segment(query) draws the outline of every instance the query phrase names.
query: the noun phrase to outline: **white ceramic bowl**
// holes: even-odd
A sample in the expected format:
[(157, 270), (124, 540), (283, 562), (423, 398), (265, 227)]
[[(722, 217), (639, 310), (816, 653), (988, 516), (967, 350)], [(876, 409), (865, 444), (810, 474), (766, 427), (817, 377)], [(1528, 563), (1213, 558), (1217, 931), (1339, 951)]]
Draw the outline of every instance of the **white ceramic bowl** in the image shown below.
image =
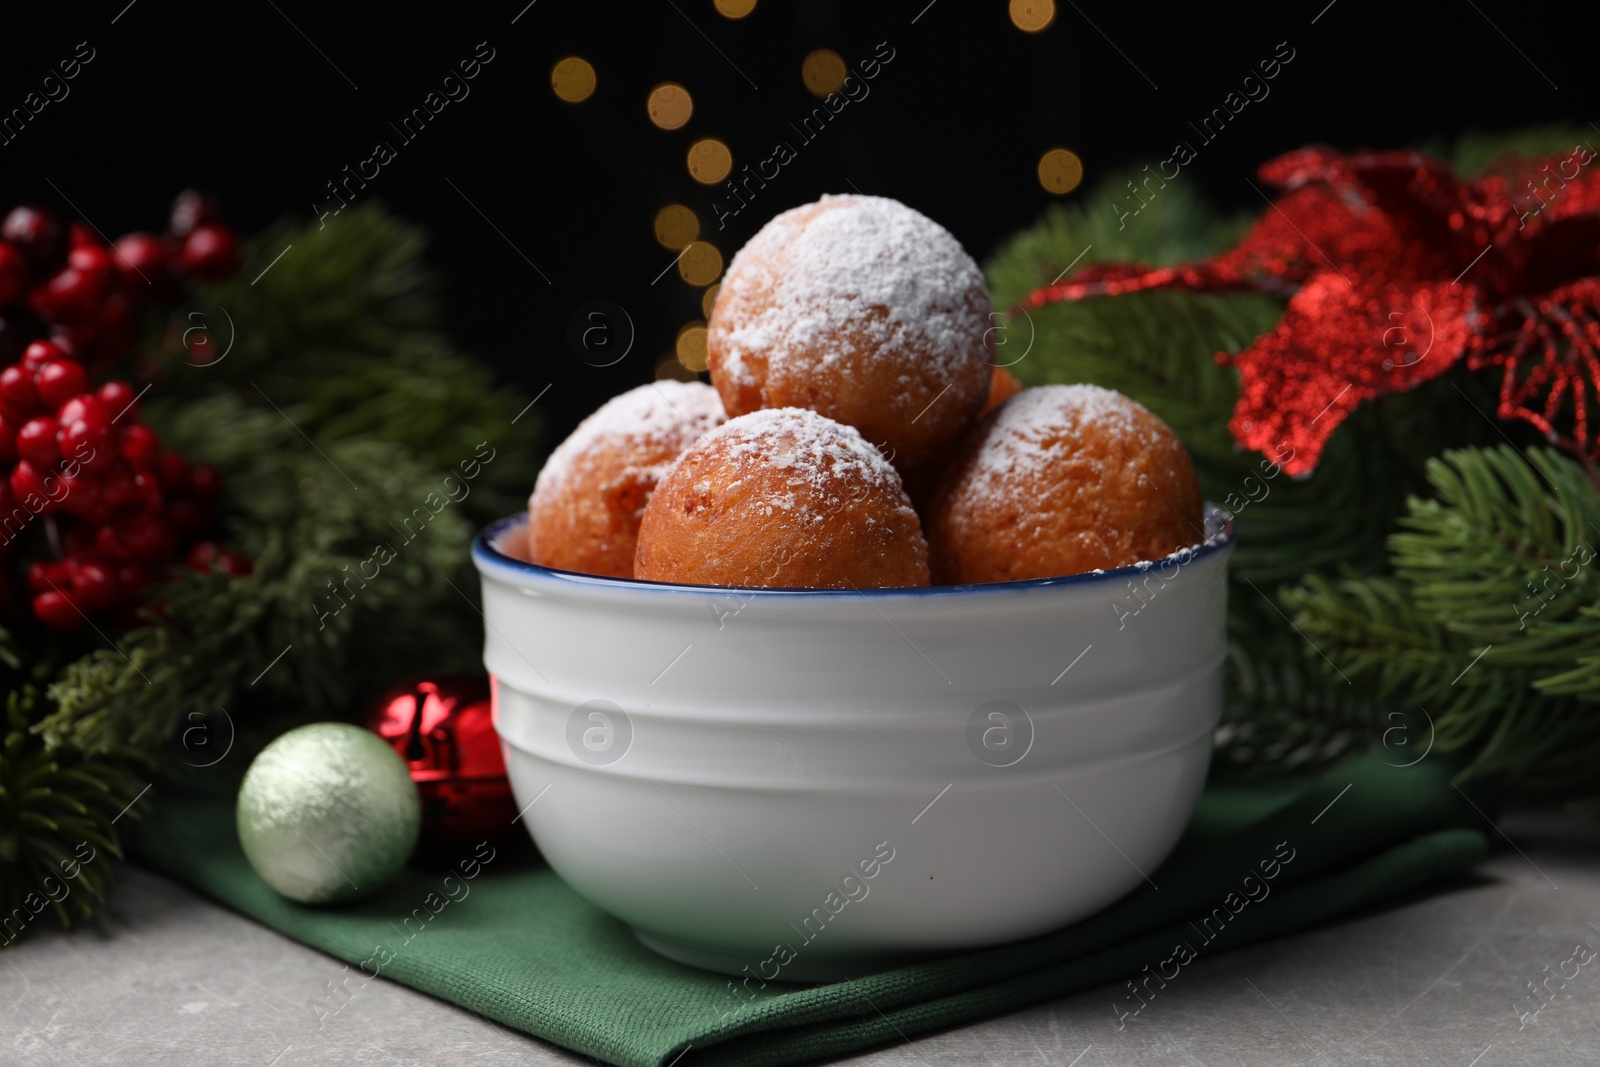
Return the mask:
[(975, 586), (874, 590), (740, 590), (600, 578), (532, 566), (497, 548), (524, 534), (525, 517), (504, 520), (480, 534), (474, 546), (487, 624), (485, 662), (495, 681), (495, 718), (522, 818), (549, 863), (578, 893), (631, 926), (644, 943), (672, 958), (756, 980), (812, 980), (864, 973), (931, 953), (977, 948), (1045, 933), (1096, 911), (1147, 881), (1183, 832), (1205, 779), (1221, 698), (1230, 517), (1210, 507), (1207, 543), (1159, 564), (1062, 578)]

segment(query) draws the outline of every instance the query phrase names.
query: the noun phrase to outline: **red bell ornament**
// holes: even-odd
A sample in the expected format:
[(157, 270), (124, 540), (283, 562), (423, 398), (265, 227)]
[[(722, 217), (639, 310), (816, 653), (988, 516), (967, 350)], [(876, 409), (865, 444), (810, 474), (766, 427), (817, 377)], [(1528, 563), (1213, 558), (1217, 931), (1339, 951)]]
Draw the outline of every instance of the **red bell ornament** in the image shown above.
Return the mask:
[(498, 839), (512, 830), (517, 811), (493, 719), (489, 679), (483, 674), (462, 673), (418, 680), (389, 691), (375, 705), (365, 724), (392, 745), (405, 762), (422, 798), (422, 827), (415, 859), (425, 863), (452, 862), (479, 842)]

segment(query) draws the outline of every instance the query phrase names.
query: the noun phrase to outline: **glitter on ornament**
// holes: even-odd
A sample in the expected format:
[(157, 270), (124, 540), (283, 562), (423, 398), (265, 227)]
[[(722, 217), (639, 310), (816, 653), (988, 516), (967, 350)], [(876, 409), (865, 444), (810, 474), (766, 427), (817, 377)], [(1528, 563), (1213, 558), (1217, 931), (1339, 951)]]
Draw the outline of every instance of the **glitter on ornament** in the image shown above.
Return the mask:
[(1197, 263), (1157, 268), (1139, 263), (1092, 265), (1024, 297), (1023, 310), (1090, 297), (1163, 289), (1209, 292), (1249, 291), (1288, 296), (1288, 308), (1276, 328), (1235, 356), (1218, 355), (1239, 368), (1240, 394), (1230, 426), (1240, 444), (1263, 453), (1291, 447), (1290, 474), (1309, 475), (1334, 429), (1363, 401), (1417, 387), (1464, 360), (1469, 370), (1500, 370), (1498, 418), (1531, 422), (1552, 441), (1592, 462), (1600, 459), (1600, 430), (1590, 414), (1600, 394), (1600, 173), (1593, 148), (1582, 144), (1564, 156), (1542, 159), (1503, 158), (1474, 180), (1462, 180), (1443, 162), (1409, 151), (1342, 153), (1316, 146), (1286, 154), (1261, 166), (1260, 178), (1283, 191), (1234, 248)]

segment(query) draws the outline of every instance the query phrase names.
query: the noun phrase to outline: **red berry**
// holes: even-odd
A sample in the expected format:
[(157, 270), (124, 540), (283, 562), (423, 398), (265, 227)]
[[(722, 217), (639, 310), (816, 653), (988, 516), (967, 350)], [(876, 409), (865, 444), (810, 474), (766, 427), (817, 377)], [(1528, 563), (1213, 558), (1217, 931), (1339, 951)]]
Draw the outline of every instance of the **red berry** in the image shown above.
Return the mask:
[(221, 490), (221, 479), (215, 467), (208, 464), (198, 464), (189, 471), (189, 487), (194, 494), (202, 500), (209, 500), (215, 497)]
[(182, 455), (174, 451), (167, 451), (160, 457), (158, 473), (163, 486), (172, 493), (181, 492), (188, 488), (190, 481), (190, 471)]
[(217, 206), (213, 199), (193, 189), (185, 189), (175, 198), (169, 218), (169, 232), (180, 237), (186, 236), (201, 224), (216, 221), (219, 215)]
[(96, 612), (108, 609), (116, 603), (118, 590), (115, 574), (104, 565), (90, 562), (79, 565), (72, 577), (72, 596), (86, 612)]
[(163, 491), (160, 482), (152, 472), (135, 469), (132, 480), (135, 492), (135, 504), (151, 511), (159, 511), (164, 503)]
[(239, 258), (238, 240), (230, 229), (214, 224), (206, 223), (198, 226), (185, 238), (178, 257), (183, 268), (191, 274), (214, 280), (226, 278), (237, 269)]
[(43, 560), (30, 563), (28, 571), (29, 588), (34, 592), (41, 592), (54, 588), (64, 588), (71, 580), (71, 567), (67, 560)]
[(63, 229), (55, 215), (47, 208), (35, 205), (24, 205), (13, 208), (0, 225), (0, 237), (14, 245), (28, 258), (35, 270), (41, 273), (48, 273), (58, 267), (66, 251)]
[(120, 432), (120, 450), (122, 458), (137, 468), (147, 470), (153, 466), (159, 458), (160, 446), (156, 434), (147, 427), (139, 424), (125, 426)]
[(50, 361), (68, 358), (67, 353), (59, 346), (49, 341), (36, 341), (29, 344), (23, 353), (22, 360), (25, 366), (36, 368)]
[(172, 556), (175, 540), (172, 529), (163, 515), (157, 511), (124, 511), (113, 519), (111, 526), (117, 543), (130, 559), (136, 562), (152, 565), (163, 563)]
[(27, 288), (28, 270), (26, 259), (21, 251), (9, 243), (0, 242), (0, 307), (12, 303), (20, 297)]
[(38, 620), (53, 629), (60, 631), (69, 631), (78, 627), (85, 620), (68, 594), (52, 590), (36, 594), (32, 602), (33, 613)]
[(113, 246), (112, 263), (120, 278), (125, 291), (138, 295), (148, 293), (152, 287), (160, 288), (168, 278), (171, 252), (161, 239), (148, 233), (132, 233), (119, 238)]
[(218, 546), (214, 542), (206, 541), (201, 541), (194, 544), (184, 559), (184, 566), (197, 571), (204, 572), (211, 570), (218, 560), (219, 552)]
[[(71, 360), (62, 359), (43, 364), (35, 374), (34, 383), (39, 400), (50, 409), (58, 409), (73, 397), (83, 392), (88, 386), (88, 374), (81, 364)], [(0, 379), (0, 397), (4, 396), (4, 382)]]
[(252, 573), (252, 568), (248, 561), (235, 554), (220, 548), (214, 543), (209, 541), (202, 541), (195, 544), (186, 556), (184, 562), (187, 567), (202, 572), (218, 569), (234, 577), (241, 577)]
[[(118, 380), (110, 380), (103, 384), (95, 394), (112, 414), (113, 420), (123, 417), (137, 417), (137, 393), (129, 383)], [(3, 382), (0, 382), (0, 399), (3, 399)]]
[(107, 411), (105, 404), (95, 395), (84, 393), (70, 398), (60, 405), (57, 416), (62, 425), (82, 422), (94, 428), (109, 428), (112, 412)]
[(19, 426), (8, 416), (0, 413), (0, 462), (9, 462), (18, 458), (16, 442), (16, 437)]
[(95, 531), (94, 550), (99, 557), (115, 562), (127, 562), (131, 555), (122, 543), (113, 524), (108, 521)]
[(69, 253), (67, 261), (69, 267), (86, 273), (110, 276), (113, 270), (111, 253), (95, 239), (95, 243), (86, 245), (75, 245)]
[(136, 486), (133, 473), (125, 464), (117, 463), (102, 476), (102, 500), (108, 511), (114, 512), (132, 503), (138, 498), (139, 492)]
[[(109, 470), (117, 459), (113, 436), (108, 427), (94, 425), (85, 421), (78, 421), (62, 427), (57, 437), (60, 455), (67, 460), (77, 462), (85, 472), (101, 472)], [(22, 446), (19, 438), (19, 451)]]
[(92, 475), (81, 474), (70, 478), (63, 475), (62, 482), (67, 490), (61, 501), (62, 510), (97, 525), (106, 521), (111, 514), (111, 510), (104, 505), (103, 479)]
[(21, 457), (40, 469), (46, 469), (55, 465), (60, 458), (57, 441), (61, 429), (55, 418), (39, 417), (30, 420), (23, 425), (16, 435), (16, 448)]
[(68, 246), (72, 250), (88, 247), (104, 248), (104, 243), (94, 229), (86, 223), (81, 221), (74, 221), (68, 224)]
[(21, 365), (12, 365), (0, 371), (0, 400), (13, 412), (24, 415), (31, 414), (41, 406), (38, 394), (33, 383), (34, 374), (28, 367)]
[[(26, 458), (17, 462), (10, 472), (9, 483), (15, 499), (23, 503), (31, 510), (36, 510), (41, 513), (54, 510), (55, 502), (50, 499), (45, 486), (44, 476)], [(30, 501), (30, 497), (38, 498)]]
[(109, 270), (83, 269), (70, 265), (50, 276), (42, 285), (35, 286), (29, 296), (29, 302), (37, 313), (48, 322), (81, 323), (94, 318), (101, 309), (109, 292)]

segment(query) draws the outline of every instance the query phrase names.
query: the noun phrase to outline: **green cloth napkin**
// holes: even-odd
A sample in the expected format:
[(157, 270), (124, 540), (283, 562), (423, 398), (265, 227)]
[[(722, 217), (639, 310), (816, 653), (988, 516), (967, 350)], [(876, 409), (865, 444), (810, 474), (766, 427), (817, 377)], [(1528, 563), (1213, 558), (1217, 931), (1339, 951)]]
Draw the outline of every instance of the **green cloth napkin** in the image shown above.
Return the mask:
[[(537, 859), (504, 847), (469, 880), (409, 869), (372, 900), (337, 909), (303, 907), (278, 896), (251, 871), (237, 843), (232, 804), (178, 797), (160, 801), (138, 828), (133, 850), (140, 859), (279, 931), (353, 964), (343, 983), (351, 995), (373, 971), (518, 1029), (618, 1065), (789, 1064), (843, 1055), (1107, 983), (1107, 1020), (1113, 1023), (1170, 985), (1181, 988), (1190, 959), (1313, 926), (1463, 871), (1485, 855), (1484, 818), (1450, 782), (1451, 767), (1437, 758), (1400, 770), (1373, 754), (1348, 762), (1315, 779), (1207, 789), (1184, 840), (1152, 881), (1093, 917), (1044, 937), (846, 981), (812, 986), (771, 983), (753, 999), (732, 989), (727, 978), (671, 962), (643, 948), (623, 925), (581, 899)], [(308, 1014), (335, 1013), (343, 1001), (331, 994), (307, 1005)]]

